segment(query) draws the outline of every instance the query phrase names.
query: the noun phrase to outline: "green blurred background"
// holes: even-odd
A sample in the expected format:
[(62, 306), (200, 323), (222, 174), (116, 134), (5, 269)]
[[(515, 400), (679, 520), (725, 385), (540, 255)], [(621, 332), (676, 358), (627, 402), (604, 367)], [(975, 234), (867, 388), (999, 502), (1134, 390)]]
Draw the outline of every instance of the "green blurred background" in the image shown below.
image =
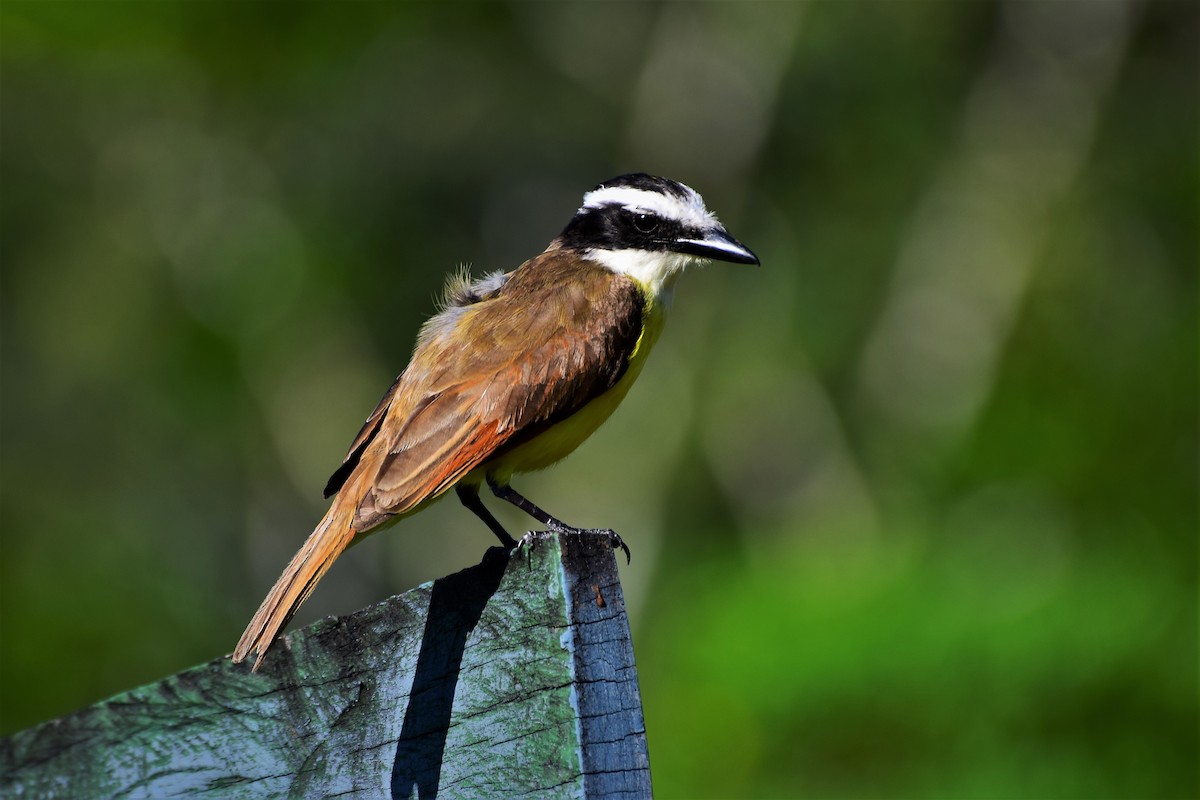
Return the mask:
[[(323, 510), (320, 490), (358, 426), (403, 364), (449, 270), (508, 268), (542, 249), (596, 181), (635, 169), (690, 183), (764, 262), (761, 269), (715, 265), (682, 279), (671, 324), (638, 385), (611, 423), (564, 465), (516, 484), (565, 520), (620, 529), (636, 556), (624, 569), (657, 791), (661, 797), (968, 798), (1180, 798), (1197, 796), (1197, 10), (1186, 2), (442, 3), (5, 3), (0, 7), (3, 398), (1, 733), (12, 732), (229, 651), (266, 590)], [(478, 561), (492, 536), (452, 501), (359, 546), (338, 563), (296, 621), (343, 613)], [(514, 530), (527, 521), (501, 508)]]

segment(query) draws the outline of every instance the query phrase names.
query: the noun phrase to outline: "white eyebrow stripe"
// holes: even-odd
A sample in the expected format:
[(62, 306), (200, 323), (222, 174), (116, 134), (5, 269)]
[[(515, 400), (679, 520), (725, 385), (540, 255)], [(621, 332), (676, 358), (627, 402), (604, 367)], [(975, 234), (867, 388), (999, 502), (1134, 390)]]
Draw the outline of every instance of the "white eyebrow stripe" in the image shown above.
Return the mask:
[(706, 209), (700, 196), (692, 190), (686, 200), (656, 192), (620, 186), (600, 188), (585, 194), (583, 205), (580, 210), (599, 208), (613, 203), (632, 209), (639, 209), (653, 213), (665, 219), (675, 220), (687, 226), (702, 228), (711, 227), (716, 221), (715, 217)]

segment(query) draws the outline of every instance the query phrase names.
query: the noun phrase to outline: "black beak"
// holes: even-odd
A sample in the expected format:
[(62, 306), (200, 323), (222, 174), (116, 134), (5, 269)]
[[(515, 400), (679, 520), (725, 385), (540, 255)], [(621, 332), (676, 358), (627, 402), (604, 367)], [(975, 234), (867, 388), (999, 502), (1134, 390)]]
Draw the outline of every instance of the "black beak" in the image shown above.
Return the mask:
[(675, 251), (703, 258), (741, 264), (760, 265), (759, 259), (751, 250), (734, 238), (722, 228), (718, 227), (705, 233), (704, 238), (684, 238), (673, 241), (672, 247)]

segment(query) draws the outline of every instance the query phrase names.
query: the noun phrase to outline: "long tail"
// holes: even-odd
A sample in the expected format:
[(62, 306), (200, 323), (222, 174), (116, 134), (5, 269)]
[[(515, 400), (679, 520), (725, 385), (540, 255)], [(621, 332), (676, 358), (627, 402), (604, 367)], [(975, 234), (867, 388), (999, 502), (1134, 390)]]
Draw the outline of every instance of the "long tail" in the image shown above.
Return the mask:
[(338, 497), (326, 514), (287, 566), (259, 608), (239, 640), (233, 655), (234, 663), (241, 662), (254, 652), (258, 654), (251, 671), (257, 671), (272, 643), (298, 607), (306, 600), (319, 580), (339, 555), (343, 552), (357, 533), (352, 526), (354, 504), (338, 502)]

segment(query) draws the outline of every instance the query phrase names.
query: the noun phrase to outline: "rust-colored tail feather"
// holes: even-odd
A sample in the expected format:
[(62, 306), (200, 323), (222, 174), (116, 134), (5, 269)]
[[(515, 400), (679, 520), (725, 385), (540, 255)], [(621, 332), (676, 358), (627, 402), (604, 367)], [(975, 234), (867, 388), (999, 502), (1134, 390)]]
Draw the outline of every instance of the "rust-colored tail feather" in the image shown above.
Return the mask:
[(307, 598), (319, 580), (334, 561), (350, 543), (356, 532), (351, 524), (355, 504), (341, 502), (339, 497), (287, 566), (259, 608), (239, 640), (233, 655), (234, 663), (241, 662), (254, 652), (258, 654), (251, 671), (257, 671), (273, 641), (297, 609)]

